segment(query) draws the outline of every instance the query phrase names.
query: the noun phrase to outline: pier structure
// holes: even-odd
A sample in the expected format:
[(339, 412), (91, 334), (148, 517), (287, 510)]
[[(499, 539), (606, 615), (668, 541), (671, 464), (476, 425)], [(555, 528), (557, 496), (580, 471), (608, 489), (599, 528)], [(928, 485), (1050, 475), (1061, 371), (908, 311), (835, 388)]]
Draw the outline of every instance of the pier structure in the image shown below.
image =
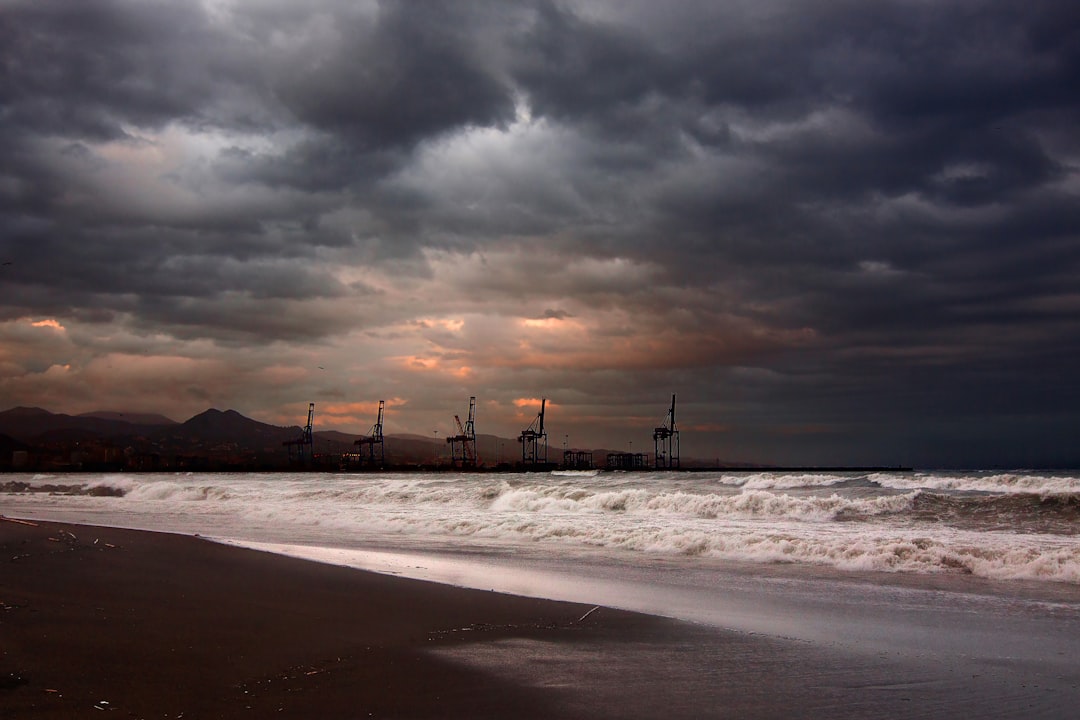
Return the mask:
[(547, 434), (544, 428), (546, 398), (542, 398), (540, 412), (529, 427), (522, 431), (518, 439), (522, 449), (521, 466), (526, 469), (533, 469), (547, 466), (548, 462), (547, 454), (548, 450)]
[(383, 424), (385, 401), (380, 399), (378, 406), (378, 411), (376, 423), (372, 428), (369, 435), (362, 436), (353, 443), (358, 449), (354, 456), (355, 462), (361, 466), (374, 467), (383, 467), (385, 463), (385, 450), (383, 430)]
[(563, 451), (563, 457), (562, 468), (565, 470), (591, 470), (595, 469), (593, 458), (593, 452), (572, 449), (568, 449)]
[(619, 452), (607, 453), (606, 460), (606, 468), (610, 470), (644, 470), (648, 468), (649, 464), (649, 458), (647, 453)]
[(675, 419), (676, 395), (672, 393), (671, 405), (663, 425), (655, 428), (653, 433), (654, 445), (654, 469), (678, 469), (680, 465), (679, 434)]
[(315, 402), (310, 402), (309, 406), (306, 426), (302, 428), (300, 438), (286, 441), (282, 444), (286, 446), (290, 463), (308, 464), (314, 458), (313, 443), (313, 421)]
[(470, 400), (469, 413), (466, 421), (463, 425), (458, 415), (454, 415), (455, 422), (458, 434), (446, 437), (446, 442), (450, 445), (451, 465), (455, 467), (466, 468), (475, 468), (478, 464), (476, 449), (475, 416), (476, 400), (474, 395)]

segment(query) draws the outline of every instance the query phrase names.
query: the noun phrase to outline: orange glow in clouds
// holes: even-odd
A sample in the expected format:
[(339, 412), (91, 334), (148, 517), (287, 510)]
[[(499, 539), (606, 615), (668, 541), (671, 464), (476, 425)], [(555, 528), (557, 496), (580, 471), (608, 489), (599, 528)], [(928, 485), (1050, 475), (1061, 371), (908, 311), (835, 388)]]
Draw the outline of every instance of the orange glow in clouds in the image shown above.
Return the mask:
[(56, 320), (51, 318), (31, 323), (33, 327), (46, 327), (58, 330), (63, 330), (67, 329)]
[(524, 327), (529, 328), (548, 330), (559, 330), (564, 332), (584, 330), (584, 326), (580, 322), (564, 317), (547, 317), (543, 318), (526, 318), (521, 321)]
[(439, 363), (437, 359), (418, 357), (420, 356), (407, 356), (396, 359), (405, 369), (413, 371), (435, 371), (439, 369)]
[(444, 372), (460, 379), (471, 377), (473, 373), (473, 368), (465, 365), (455, 367), (447, 365), (439, 358), (428, 358), (417, 356), (403, 356), (395, 359), (398, 364), (408, 371), (419, 372)]

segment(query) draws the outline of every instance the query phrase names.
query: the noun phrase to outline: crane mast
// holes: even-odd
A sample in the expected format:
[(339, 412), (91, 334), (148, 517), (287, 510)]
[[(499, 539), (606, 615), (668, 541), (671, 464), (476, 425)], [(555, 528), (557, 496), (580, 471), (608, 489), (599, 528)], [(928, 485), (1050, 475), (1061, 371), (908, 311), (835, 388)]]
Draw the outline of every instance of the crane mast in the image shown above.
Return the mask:
[(474, 395), (470, 400), (469, 414), (466, 421), (463, 425), (458, 415), (453, 416), (459, 434), (445, 438), (447, 442), (451, 447), (451, 462), (454, 466), (463, 467), (476, 467), (479, 462), (476, 451), (475, 417), (476, 399)]
[(311, 402), (309, 405), (306, 427), (302, 428), (300, 437), (294, 440), (285, 441), (283, 445), (287, 447), (290, 462), (297, 462), (301, 464), (307, 464), (314, 458), (313, 445), (313, 420), (315, 403)]
[(663, 425), (655, 428), (653, 433), (654, 443), (654, 468), (659, 469), (675, 469), (679, 468), (680, 459), (679, 454), (679, 432), (675, 421), (676, 395), (673, 393), (669, 411)]
[(518, 440), (522, 447), (522, 466), (528, 468), (547, 464), (547, 435), (544, 428), (546, 398), (542, 398), (540, 412), (531, 425), (520, 433)]
[(361, 465), (380, 466), (385, 465), (385, 448), (383, 432), (383, 421), (385, 404), (385, 400), (380, 400), (378, 406), (377, 421), (367, 436), (362, 436), (354, 443), (359, 449), (359, 461)]

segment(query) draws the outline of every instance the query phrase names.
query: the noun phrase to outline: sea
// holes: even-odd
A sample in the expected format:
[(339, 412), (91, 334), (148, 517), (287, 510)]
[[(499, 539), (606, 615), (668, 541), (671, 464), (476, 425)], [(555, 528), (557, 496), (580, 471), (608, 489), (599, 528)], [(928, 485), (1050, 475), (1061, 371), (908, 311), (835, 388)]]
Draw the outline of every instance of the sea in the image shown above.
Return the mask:
[(261, 550), (442, 583), (640, 611), (731, 630), (845, 648), (850, 652), (954, 655), (1000, 663), (1003, 658), (1066, 665), (1080, 682), (1080, 472), (1012, 471), (782, 472), (723, 471), (486, 473), (430, 472), (345, 473), (7, 474), (0, 479), (0, 512), (6, 516), (181, 533)]

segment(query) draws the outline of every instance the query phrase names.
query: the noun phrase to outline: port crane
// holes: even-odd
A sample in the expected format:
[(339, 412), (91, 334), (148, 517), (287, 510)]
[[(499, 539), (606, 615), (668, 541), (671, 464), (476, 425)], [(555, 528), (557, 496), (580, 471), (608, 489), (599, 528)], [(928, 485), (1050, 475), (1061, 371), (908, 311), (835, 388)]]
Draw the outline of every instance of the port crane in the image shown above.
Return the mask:
[(547, 436), (544, 425), (546, 398), (542, 398), (540, 411), (537, 417), (529, 427), (522, 431), (518, 440), (522, 447), (522, 465), (526, 467), (547, 464), (547, 453), (548, 449)]
[(385, 452), (383, 430), (383, 421), (385, 404), (385, 400), (379, 400), (377, 420), (368, 436), (362, 436), (353, 443), (359, 448), (358, 453), (360, 464), (381, 467), (385, 462)]
[(470, 400), (469, 412), (467, 420), (463, 425), (459, 416), (455, 414), (454, 419), (459, 434), (446, 437), (446, 441), (451, 447), (451, 464), (458, 467), (475, 467), (479, 464), (476, 449), (475, 418), (476, 399), (474, 395)]
[(306, 426), (301, 430), (301, 434), (299, 438), (283, 442), (283, 445), (287, 447), (290, 462), (294, 462), (294, 447), (295, 449), (295, 461), (303, 464), (312, 460), (314, 456), (313, 447), (313, 421), (315, 402), (310, 402), (309, 406)]
[(655, 428), (653, 433), (654, 445), (654, 469), (678, 469), (680, 460), (679, 453), (679, 432), (675, 419), (676, 395), (673, 393), (669, 411), (663, 425)]

